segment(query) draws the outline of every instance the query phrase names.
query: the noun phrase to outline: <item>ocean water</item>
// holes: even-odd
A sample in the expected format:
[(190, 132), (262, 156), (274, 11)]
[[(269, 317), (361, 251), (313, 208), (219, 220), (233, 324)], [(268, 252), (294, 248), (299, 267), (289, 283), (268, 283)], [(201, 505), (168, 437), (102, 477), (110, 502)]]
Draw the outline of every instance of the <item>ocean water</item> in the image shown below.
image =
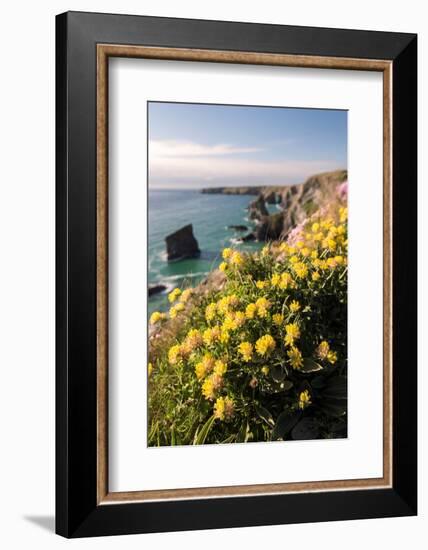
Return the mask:
[[(224, 247), (231, 246), (244, 250), (254, 250), (261, 247), (261, 243), (245, 243), (239, 244), (235, 241), (247, 232), (239, 232), (226, 228), (230, 225), (245, 225), (251, 230), (253, 225), (248, 219), (247, 205), (256, 197), (250, 196), (203, 194), (199, 191), (187, 190), (151, 190), (149, 192), (149, 206), (148, 229), (149, 239), (148, 262), (148, 280), (150, 285), (161, 283), (167, 286), (167, 291), (149, 298), (148, 308), (150, 313), (156, 310), (165, 311), (168, 306), (166, 293), (175, 287), (193, 286), (205, 278), (207, 274), (221, 262), (221, 252)], [(193, 224), (194, 235), (198, 242), (201, 253), (200, 258), (182, 260), (175, 262), (167, 262), (166, 255), (165, 236), (190, 223)], [(269, 210), (277, 208), (273, 205)]]

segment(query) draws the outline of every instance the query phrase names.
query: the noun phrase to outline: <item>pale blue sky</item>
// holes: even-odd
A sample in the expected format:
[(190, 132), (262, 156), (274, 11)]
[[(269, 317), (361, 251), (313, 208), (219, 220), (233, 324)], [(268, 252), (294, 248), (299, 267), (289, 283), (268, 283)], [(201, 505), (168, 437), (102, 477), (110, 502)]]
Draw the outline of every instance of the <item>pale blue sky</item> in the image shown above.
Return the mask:
[(149, 184), (154, 187), (194, 188), (229, 185), (274, 185), (298, 183), (315, 173), (347, 167), (347, 112), (336, 110), (302, 109), (275, 107), (258, 107), (149, 102)]

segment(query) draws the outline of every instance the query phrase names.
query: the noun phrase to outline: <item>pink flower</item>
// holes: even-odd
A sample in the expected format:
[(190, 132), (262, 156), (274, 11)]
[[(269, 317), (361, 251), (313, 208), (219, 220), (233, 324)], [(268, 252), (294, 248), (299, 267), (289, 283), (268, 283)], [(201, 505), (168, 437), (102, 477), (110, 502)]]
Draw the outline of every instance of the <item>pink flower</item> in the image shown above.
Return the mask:
[(336, 188), (336, 191), (338, 195), (341, 200), (347, 200), (348, 194), (348, 181), (346, 180)]

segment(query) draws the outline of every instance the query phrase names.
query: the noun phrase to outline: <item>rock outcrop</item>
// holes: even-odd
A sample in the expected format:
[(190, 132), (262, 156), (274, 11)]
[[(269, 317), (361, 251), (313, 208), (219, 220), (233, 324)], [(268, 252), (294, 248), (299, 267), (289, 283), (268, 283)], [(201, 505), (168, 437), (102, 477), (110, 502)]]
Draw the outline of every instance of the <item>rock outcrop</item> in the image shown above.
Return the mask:
[(263, 195), (260, 194), (257, 199), (251, 202), (248, 207), (249, 215), (249, 219), (254, 220), (259, 220), (264, 217), (270, 215), (266, 207), (265, 202)]
[(261, 241), (266, 241), (277, 240), (282, 236), (284, 228), (284, 212), (279, 212), (274, 214), (263, 217), (260, 222), (256, 227), (254, 231), (254, 236), (256, 240)]
[(194, 258), (200, 256), (200, 251), (198, 243), (193, 233), (193, 228), (192, 223), (181, 228), (175, 232), (169, 235), (165, 238), (166, 244), (167, 257), (168, 261), (176, 261), (188, 258)]
[(247, 231), (248, 229), (249, 228), (245, 225), (229, 225), (228, 228), (229, 229), (237, 231)]
[(266, 186), (247, 186), (206, 188), (201, 190), (202, 193), (211, 194), (238, 195), (262, 195), (266, 203), (271, 204), (283, 204), (290, 192), (296, 192), (298, 187), (307, 186), (313, 186), (336, 185), (346, 180), (347, 174), (347, 170), (336, 170), (315, 175), (307, 179), (304, 183), (288, 185)]
[[(216, 188), (211, 192), (221, 192), (225, 194), (258, 194), (257, 198), (249, 204), (249, 218), (257, 222), (255, 229), (241, 239), (244, 241), (255, 240), (268, 241), (287, 237), (289, 233), (293, 228), (326, 204), (340, 192), (342, 183), (347, 180), (347, 170), (339, 170), (332, 172), (328, 172), (315, 175), (307, 179), (304, 183), (279, 187), (261, 187), (251, 188), (247, 187), (237, 188)], [(265, 204), (280, 204), (281, 210), (270, 215)]]
[(161, 284), (157, 284), (153, 285), (149, 285), (148, 290), (148, 295), (149, 297), (160, 293), (165, 291), (167, 288), (165, 285)]

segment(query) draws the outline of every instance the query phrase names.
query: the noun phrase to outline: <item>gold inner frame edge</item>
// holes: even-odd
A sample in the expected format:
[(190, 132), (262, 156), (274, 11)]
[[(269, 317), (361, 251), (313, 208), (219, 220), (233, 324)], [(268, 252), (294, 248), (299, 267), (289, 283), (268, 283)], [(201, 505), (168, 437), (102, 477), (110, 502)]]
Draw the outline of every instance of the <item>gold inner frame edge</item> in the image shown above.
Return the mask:
[[(97, 44), (97, 88), (96, 101), (97, 131), (96, 135), (97, 165), (96, 188), (97, 211), (96, 215), (97, 231), (96, 253), (97, 257), (97, 357), (96, 361), (97, 375), (97, 505), (106, 505), (110, 503), (231, 497), (272, 494), (386, 488), (392, 486), (392, 422), (393, 418), (392, 389), (392, 62), (383, 60), (368, 60), (364, 59), (214, 50), (120, 45), (116, 44)], [(227, 63), (350, 70), (377, 71), (383, 73), (383, 476), (379, 478), (262, 484), (250, 485), (119, 492), (109, 492), (108, 483), (108, 61), (109, 57), (118, 57)]]

